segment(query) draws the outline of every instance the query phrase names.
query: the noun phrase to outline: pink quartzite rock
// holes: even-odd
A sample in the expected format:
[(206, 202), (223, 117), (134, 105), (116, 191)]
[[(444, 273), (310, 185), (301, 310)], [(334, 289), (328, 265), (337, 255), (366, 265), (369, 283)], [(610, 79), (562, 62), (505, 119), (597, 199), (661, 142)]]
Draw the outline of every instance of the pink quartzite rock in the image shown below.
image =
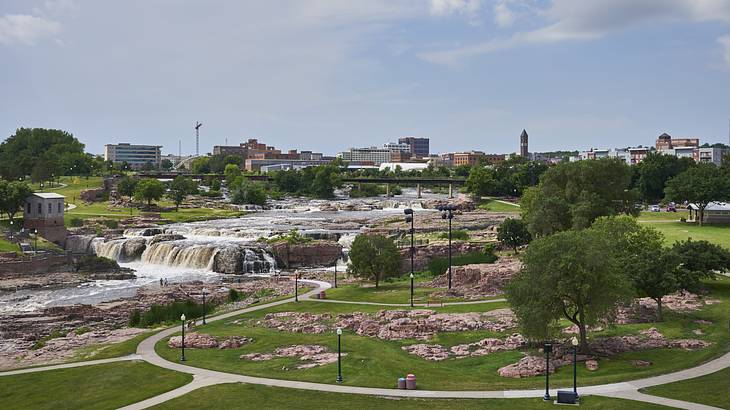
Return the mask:
[[(185, 348), (200, 348), (204, 349), (209, 348), (218, 348), (218, 341), (213, 337), (206, 334), (190, 333), (185, 335)], [(168, 344), (169, 348), (181, 348), (182, 344), (182, 336), (174, 336), (169, 339)]]
[(585, 366), (588, 371), (594, 371), (598, 370), (599, 365), (597, 360), (588, 360), (585, 362)]
[[(290, 346), (277, 348), (273, 354), (257, 353), (251, 353), (240, 356), (240, 359), (252, 361), (266, 361), (281, 357), (295, 357), (302, 362), (295, 367), (298, 369), (306, 369), (325, 365), (336, 362), (338, 357), (337, 353), (329, 352), (327, 348), (319, 345), (294, 345)], [(343, 353), (342, 356), (347, 356), (347, 353)]]
[(226, 338), (219, 342), (219, 349), (234, 349), (239, 348), (244, 345), (251, 342), (252, 339), (244, 337), (237, 337), (233, 336), (235, 337), (230, 337)]

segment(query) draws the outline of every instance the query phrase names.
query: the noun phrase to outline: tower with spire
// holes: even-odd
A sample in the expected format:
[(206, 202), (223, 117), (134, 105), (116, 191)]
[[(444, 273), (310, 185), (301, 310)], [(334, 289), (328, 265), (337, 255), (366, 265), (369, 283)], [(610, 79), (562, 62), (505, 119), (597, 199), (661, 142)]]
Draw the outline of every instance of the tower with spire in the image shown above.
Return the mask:
[(520, 136), (520, 156), (525, 157), (525, 158), (529, 157), (528, 140), (528, 135), (525, 129), (524, 128)]

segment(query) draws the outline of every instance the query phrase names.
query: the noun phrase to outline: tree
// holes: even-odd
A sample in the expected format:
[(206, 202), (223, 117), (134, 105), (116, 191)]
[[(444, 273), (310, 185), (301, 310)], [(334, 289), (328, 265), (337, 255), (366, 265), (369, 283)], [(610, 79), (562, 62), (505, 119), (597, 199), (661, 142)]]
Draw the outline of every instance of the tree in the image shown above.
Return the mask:
[(561, 318), (565, 318), (578, 327), (581, 352), (588, 353), (587, 332), (588, 327), (609, 319), (617, 303), (628, 298), (633, 293), (629, 282), (611, 253), (612, 245), (594, 229), (561, 232), (532, 241), (523, 256), (523, 268), (508, 285), (506, 294), (526, 337), (545, 340), (556, 333)]
[(181, 175), (177, 175), (170, 184), (169, 190), (167, 194), (170, 199), (175, 203), (176, 207), (176, 211), (178, 211), (180, 205), (187, 196), (193, 194), (197, 192), (197, 184), (191, 179), (185, 177)]
[(137, 183), (134, 193), (134, 198), (137, 200), (146, 200), (149, 207), (152, 200), (159, 200), (163, 195), (165, 191), (165, 187), (163, 183), (156, 179), (143, 179)]
[(723, 271), (730, 270), (730, 251), (718, 245), (703, 240), (695, 241), (689, 239), (685, 241), (676, 242), (671, 248), (669, 252), (669, 258), (671, 265), (675, 267), (675, 274), (680, 288), (692, 292), (697, 292), (701, 287), (701, 281), (704, 279), (714, 279), (716, 271)]
[(465, 184), (467, 191), (476, 196), (479, 197), (498, 194), (498, 183), (492, 170), (481, 166), (476, 166), (471, 168)]
[(210, 157), (200, 157), (193, 160), (191, 164), (191, 171), (196, 174), (206, 174), (212, 172), (209, 165)]
[(398, 275), (400, 267), (400, 255), (395, 244), (391, 239), (381, 235), (374, 235), (360, 234), (354, 239), (349, 255), (350, 259), (349, 270), (356, 276), (375, 281), (375, 287), (378, 288), (380, 280), (388, 277)]
[(18, 128), (15, 133), (0, 144), (0, 176), (8, 180), (16, 180), (21, 177), (32, 173), (35, 166), (42, 161), (44, 165), (43, 169), (36, 170), (36, 176), (40, 176), (39, 182), (45, 180), (53, 173), (59, 173), (56, 167), (64, 154), (70, 153), (83, 154), (84, 145), (69, 133), (61, 130), (37, 128)]
[(618, 260), (619, 265), (623, 267), (625, 274), (630, 278), (639, 297), (650, 297), (657, 303), (657, 321), (663, 321), (662, 306), (663, 297), (678, 290), (679, 285), (667, 251), (663, 244), (664, 238), (662, 234), (650, 227), (641, 226), (634, 218), (623, 216), (625, 217), (607, 217), (599, 218), (590, 229), (595, 230), (612, 244), (614, 253)]
[(228, 164), (225, 166), (224, 173), (225, 177), (228, 184), (229, 184), (237, 177), (241, 176), (242, 172), (239, 166), (234, 164)]
[(498, 228), (498, 232), (497, 239), (504, 244), (512, 248), (517, 255), (517, 247), (528, 244), (532, 238), (523, 220), (508, 218), (502, 222)]
[(533, 236), (542, 236), (569, 229), (584, 229), (589, 227), (597, 217), (623, 214), (637, 215), (638, 211), (633, 206), (638, 193), (630, 189), (631, 181), (631, 170), (625, 162), (617, 159), (601, 159), (596, 160), (562, 163), (550, 168), (541, 176), (539, 184), (521, 203), (523, 220), (527, 223), (529, 230)]
[(148, 161), (144, 163), (141, 168), (142, 171), (151, 171), (155, 170), (155, 167), (153, 163), (149, 161)]
[(337, 173), (337, 168), (330, 166), (321, 166), (316, 169), (313, 182), (312, 180), (310, 191), (315, 197), (324, 199), (333, 197), (335, 187), (341, 186), (341, 181)]
[(24, 182), (16, 181), (8, 182), (4, 180), (0, 180), (0, 214), (4, 213), (7, 214), (11, 223), (16, 213), (21, 212), (28, 196), (32, 194), (33, 190)]
[(665, 190), (667, 198), (673, 201), (680, 202), (687, 201), (694, 204), (698, 207), (698, 217), (699, 225), (702, 226), (704, 217), (704, 210), (710, 202), (726, 200), (730, 198), (730, 179), (726, 173), (718, 167), (711, 163), (701, 163), (688, 169), (668, 181)]
[(260, 183), (250, 181), (242, 176), (240, 176), (235, 179), (230, 188), (230, 192), (231, 202), (235, 204), (249, 204), (263, 206), (266, 204), (267, 196), (264, 186)]
[(127, 176), (123, 176), (117, 185), (117, 192), (122, 196), (126, 196), (131, 198), (134, 194), (137, 186), (138, 180), (131, 178)]
[(163, 170), (169, 170), (173, 168), (173, 165), (172, 161), (166, 158), (164, 160), (163, 158), (160, 164), (160, 168)]
[(636, 176), (637, 176), (636, 187), (642, 200), (649, 202), (658, 202), (664, 198), (664, 189), (668, 180), (684, 171), (694, 165), (694, 160), (690, 158), (679, 158), (673, 155), (668, 155), (652, 152), (647, 155), (645, 159), (635, 166)]

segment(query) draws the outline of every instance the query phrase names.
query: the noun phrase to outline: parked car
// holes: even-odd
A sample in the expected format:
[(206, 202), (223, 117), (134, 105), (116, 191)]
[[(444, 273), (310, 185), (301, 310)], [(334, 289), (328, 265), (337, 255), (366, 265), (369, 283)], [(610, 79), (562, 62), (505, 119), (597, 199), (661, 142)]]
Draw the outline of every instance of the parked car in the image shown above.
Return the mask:
[(676, 205), (674, 202), (669, 202), (666, 209), (667, 212), (677, 212)]
[(651, 211), (649, 212), (660, 212), (661, 210), (660, 206), (655, 204), (656, 205), (651, 205), (649, 210)]

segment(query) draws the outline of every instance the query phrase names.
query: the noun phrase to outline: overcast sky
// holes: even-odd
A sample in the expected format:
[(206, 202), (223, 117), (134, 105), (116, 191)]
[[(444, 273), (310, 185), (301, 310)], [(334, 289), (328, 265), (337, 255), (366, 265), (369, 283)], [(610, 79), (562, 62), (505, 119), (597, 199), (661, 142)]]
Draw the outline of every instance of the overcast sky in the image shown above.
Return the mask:
[(494, 153), (515, 152), (522, 128), (530, 134), (531, 151), (651, 144), (662, 131), (675, 136), (697, 136), (704, 142), (727, 142), (730, 113), (730, 0), (305, 0), (205, 1), (1, 0), (0, 5), (0, 137), (6, 138), (18, 127), (62, 128), (75, 134), (93, 153), (101, 153), (105, 143), (126, 142), (164, 145), (163, 152), (176, 154), (180, 138), (184, 154), (194, 152), (194, 121), (201, 121), (201, 151), (210, 152), (213, 145), (236, 144), (251, 136), (283, 149), (311, 149), (331, 154), (351, 146), (380, 145), (399, 136), (414, 135), (430, 137), (432, 152), (474, 149)]

